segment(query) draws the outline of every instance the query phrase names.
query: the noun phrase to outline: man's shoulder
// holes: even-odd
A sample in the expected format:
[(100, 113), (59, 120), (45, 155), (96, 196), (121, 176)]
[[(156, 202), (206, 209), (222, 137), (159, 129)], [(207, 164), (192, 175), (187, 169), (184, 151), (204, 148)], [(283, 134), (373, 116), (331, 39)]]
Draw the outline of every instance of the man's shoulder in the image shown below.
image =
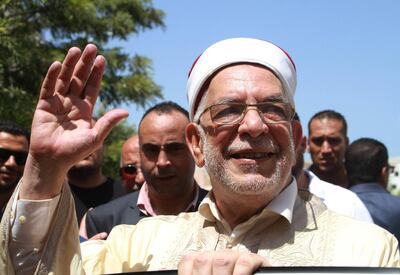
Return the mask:
[(329, 209), (338, 213), (349, 216), (356, 219), (365, 221), (372, 222), (372, 219), (366, 207), (362, 201), (357, 194), (348, 189), (329, 183), (320, 179), (316, 176), (310, 173), (311, 182), (310, 183), (310, 192), (316, 196), (321, 198), (328, 208)]
[(341, 199), (346, 198), (352, 199), (357, 199), (357, 195), (353, 192), (352, 191), (342, 187), (322, 180), (315, 175), (310, 172), (309, 172), (311, 176), (310, 179), (310, 192), (322, 198), (335, 197), (336, 200), (339, 196)]
[(349, 187), (349, 189), (358, 194), (364, 194), (362, 193), (370, 194), (374, 193), (383, 196), (391, 196), (389, 192), (379, 184), (374, 182), (370, 182), (368, 183), (358, 183), (353, 185)]
[(394, 237), (391, 233), (379, 226), (373, 223), (355, 219), (351, 217), (332, 211), (328, 209), (319, 217), (319, 221), (322, 229), (338, 233), (340, 235), (344, 235), (348, 237), (343, 239), (348, 239), (350, 238), (355, 240), (358, 239), (364, 242), (371, 242), (370, 238), (378, 240), (390, 240)]
[(88, 215), (93, 215), (98, 213), (113, 212), (117, 211), (119, 209), (126, 209), (127, 207), (136, 208), (136, 204), (138, 199), (138, 193), (140, 192), (133, 192), (117, 198), (107, 203), (101, 205), (94, 208), (90, 211), (89, 210)]
[(398, 243), (395, 237), (391, 233), (380, 227), (374, 224), (354, 219), (348, 216), (342, 215), (330, 210), (326, 210), (316, 217), (316, 226), (314, 232), (313, 230), (302, 232), (302, 234), (309, 235), (308, 239), (313, 240), (314, 248), (326, 254), (324, 261), (332, 265), (357, 265), (380, 266), (390, 265), (394, 261), (398, 263), (399, 259), (398, 250)]

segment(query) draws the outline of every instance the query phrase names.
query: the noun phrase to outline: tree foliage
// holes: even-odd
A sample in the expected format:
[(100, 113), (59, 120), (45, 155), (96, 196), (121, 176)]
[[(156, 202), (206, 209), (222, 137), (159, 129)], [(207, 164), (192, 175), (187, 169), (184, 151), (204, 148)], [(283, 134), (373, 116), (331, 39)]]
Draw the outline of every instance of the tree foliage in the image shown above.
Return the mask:
[(0, 8), (0, 119), (14, 120), (29, 127), (39, 91), (40, 84), (52, 60), (62, 60), (68, 48), (72, 46), (82, 47), (89, 42), (95, 43), (100, 51), (107, 59), (107, 67), (102, 86), (100, 100), (105, 107), (116, 106), (124, 102), (134, 103), (144, 106), (150, 101), (162, 96), (161, 89), (152, 79), (152, 64), (150, 59), (138, 55), (130, 56), (120, 48), (107, 46), (111, 39), (126, 39), (130, 36), (155, 27), (164, 27), (163, 19), (164, 13), (160, 10), (154, 8), (151, 0), (21, 0), (17, 1), (9, 0), (1, 0)]
[[(14, 0), (0, 0), (0, 120), (10, 120), (18, 122), (29, 130), (34, 109), (36, 104), (41, 82), (51, 62), (63, 59), (68, 48), (75, 46), (82, 48), (89, 42), (96, 44), (100, 53), (106, 57), (107, 65), (101, 88), (100, 98), (101, 106), (105, 109), (116, 106), (122, 103), (133, 103), (143, 106), (156, 99), (162, 97), (161, 88), (152, 79), (152, 64), (150, 59), (143, 56), (124, 53), (120, 47), (111, 47), (109, 41), (114, 40), (126, 40), (129, 36), (138, 34), (143, 31), (159, 27), (164, 28), (163, 18), (165, 14), (161, 10), (154, 8), (151, 0)], [(118, 170), (120, 150), (123, 141), (134, 132), (133, 126), (125, 122), (115, 128), (105, 142), (106, 148), (104, 171), (106, 175), (115, 176)]]
[(127, 121), (123, 121), (123, 122), (117, 125), (106, 139), (104, 144), (105, 148), (105, 153), (103, 163), (103, 173), (108, 176), (115, 178), (119, 177), (118, 173), (120, 164), (120, 155), (122, 146), (125, 140), (131, 136), (135, 133), (134, 125), (129, 125)]

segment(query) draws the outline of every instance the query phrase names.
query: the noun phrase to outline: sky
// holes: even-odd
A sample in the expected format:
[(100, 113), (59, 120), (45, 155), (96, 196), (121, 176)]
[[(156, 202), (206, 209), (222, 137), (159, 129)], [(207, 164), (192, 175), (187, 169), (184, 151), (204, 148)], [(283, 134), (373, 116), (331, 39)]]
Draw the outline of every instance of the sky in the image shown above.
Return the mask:
[[(113, 44), (122, 47), (126, 53), (144, 55), (153, 60), (154, 79), (163, 89), (164, 100), (172, 100), (187, 109), (186, 84), (188, 72), (195, 58), (209, 46), (219, 40), (235, 37), (251, 37), (270, 41), (280, 46), (290, 54), (296, 65), (298, 82), (295, 98), (297, 111), (302, 122), (306, 126), (312, 115), (321, 110), (332, 109), (344, 115), (348, 123), (348, 135), (351, 141), (363, 137), (376, 138), (387, 146), (391, 157), (400, 156), (400, 91), (399, 87), (400, 75), (400, 1), (392, 0), (369, 1), (361, 0), (310, 1), (282, 0), (248, 0), (244, 1), (226, 0), (206, 0), (198, 1), (176, 0), (153, 0), (154, 7), (162, 10), (167, 14), (164, 21), (166, 29), (157, 28), (133, 35), (126, 41), (114, 41)], [(144, 111), (135, 105), (121, 106), (130, 112), (129, 123), (137, 125)], [(303, 126), (305, 131), (307, 135), (307, 127)]]

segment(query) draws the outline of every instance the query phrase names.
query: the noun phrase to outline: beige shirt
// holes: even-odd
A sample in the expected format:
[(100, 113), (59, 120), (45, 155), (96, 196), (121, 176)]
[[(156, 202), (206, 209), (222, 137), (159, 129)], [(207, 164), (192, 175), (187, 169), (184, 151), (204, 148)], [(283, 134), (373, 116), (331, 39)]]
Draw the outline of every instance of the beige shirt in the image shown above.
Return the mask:
[[(37, 269), (45, 275), (52, 270), (56, 274), (83, 274), (82, 264), (87, 274), (93, 274), (166, 269), (176, 269), (181, 256), (191, 251), (203, 251), (229, 248), (242, 251), (250, 251), (266, 257), (272, 265), (289, 266), (387, 266), (400, 267), (397, 241), (390, 233), (372, 224), (357, 221), (328, 211), (320, 200), (310, 195), (305, 200), (297, 196), (297, 183), (293, 182), (260, 213), (231, 230), (227, 224), (221, 217), (211, 195), (202, 202), (198, 212), (182, 214), (178, 216), (161, 216), (144, 219), (136, 225), (123, 225), (115, 227), (106, 241), (89, 241), (82, 244), (82, 263), (81, 261), (77, 235), (77, 231), (67, 224), (73, 224), (73, 203), (68, 188), (64, 189), (50, 229), (46, 239)], [(11, 261), (8, 252), (10, 226), (3, 220), (1, 241), (4, 248), (0, 255), (0, 273), (12, 274)]]

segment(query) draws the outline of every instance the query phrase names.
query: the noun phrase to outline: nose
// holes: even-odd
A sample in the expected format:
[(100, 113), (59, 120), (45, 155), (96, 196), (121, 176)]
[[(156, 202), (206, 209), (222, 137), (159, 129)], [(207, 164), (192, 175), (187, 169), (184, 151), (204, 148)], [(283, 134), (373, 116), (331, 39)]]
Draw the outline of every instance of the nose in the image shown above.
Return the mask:
[(248, 134), (252, 137), (254, 138), (259, 136), (259, 135), (267, 133), (269, 129), (267, 124), (263, 121), (256, 107), (248, 107), (248, 108), (245, 112), (243, 119), (238, 129), (239, 134)]
[(332, 151), (332, 150), (331, 146), (327, 140), (323, 140), (325, 141), (323, 142), (321, 148), (321, 152), (326, 154), (327, 153), (333, 152)]
[(163, 149), (159, 152), (156, 165), (159, 167), (165, 167), (169, 165), (170, 165), (170, 160), (169, 160), (166, 152)]
[(15, 157), (12, 155), (10, 155), (8, 159), (5, 161), (4, 165), (8, 167), (16, 167), (18, 166), (16, 162)]

